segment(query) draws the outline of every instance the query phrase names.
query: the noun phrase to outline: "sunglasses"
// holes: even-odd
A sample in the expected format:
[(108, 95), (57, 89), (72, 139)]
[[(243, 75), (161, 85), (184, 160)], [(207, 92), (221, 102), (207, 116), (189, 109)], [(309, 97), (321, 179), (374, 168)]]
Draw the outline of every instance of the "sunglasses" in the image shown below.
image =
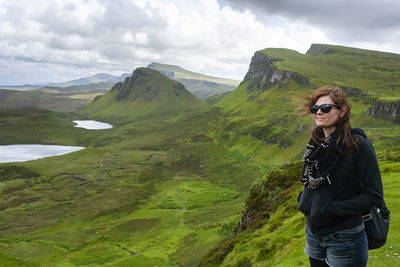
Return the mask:
[(339, 110), (340, 106), (333, 104), (323, 104), (319, 106), (317, 105), (313, 105), (309, 107), (309, 109), (312, 114), (316, 114), (320, 108), (323, 113), (329, 113), (331, 110), (332, 106), (338, 108)]

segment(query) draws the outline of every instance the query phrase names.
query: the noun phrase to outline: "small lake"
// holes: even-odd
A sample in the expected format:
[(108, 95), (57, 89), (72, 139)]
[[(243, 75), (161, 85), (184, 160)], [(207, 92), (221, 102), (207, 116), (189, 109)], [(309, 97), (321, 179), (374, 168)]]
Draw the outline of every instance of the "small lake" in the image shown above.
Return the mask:
[[(31, 160), (35, 160), (47, 157), (56, 156), (65, 154), (77, 151), (86, 148), (84, 147), (67, 146), (53, 145), (29, 144), (20, 144), (16, 145), (0, 145), (0, 163), (15, 162), (22, 162)], [(73, 122), (77, 124), (73, 127), (78, 127), (87, 129), (92, 130), (96, 130), (109, 129), (113, 127), (112, 125), (92, 120), (74, 120)]]
[(4, 145), (0, 146), (0, 163), (13, 162), (22, 162), (31, 160), (35, 160), (47, 157), (61, 155), (73, 152), (83, 149), (85, 147), (63, 146), (55, 145), (25, 144), (20, 144), (16, 145)]
[(92, 120), (74, 120), (73, 122), (77, 124), (77, 125), (73, 126), (76, 127), (83, 128), (91, 130), (96, 130), (109, 129), (113, 127), (113, 125), (106, 123), (96, 121)]

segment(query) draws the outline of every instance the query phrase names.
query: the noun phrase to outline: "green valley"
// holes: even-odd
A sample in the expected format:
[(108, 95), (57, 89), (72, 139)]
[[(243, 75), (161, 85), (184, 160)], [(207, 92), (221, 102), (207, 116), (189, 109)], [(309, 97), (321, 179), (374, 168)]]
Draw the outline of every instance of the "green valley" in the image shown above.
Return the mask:
[[(296, 197), (301, 188), (299, 175), (302, 167), (300, 160), (313, 126), (311, 118), (302, 115), (304, 98), (319, 86), (332, 83), (342, 86), (349, 95), (352, 106), (352, 126), (363, 128), (376, 149), (380, 163), (387, 204), (392, 211), (392, 221), (387, 246), (370, 253), (370, 266), (395, 266), (400, 264), (400, 228), (398, 224), (399, 196), (400, 127), (397, 119), (399, 93), (395, 90), (400, 84), (396, 75), (400, 70), (400, 55), (329, 45), (313, 45), (306, 55), (285, 49), (267, 49), (256, 52), (244, 79), (234, 91), (203, 100), (195, 97), (184, 85), (148, 68), (139, 68), (123, 82), (117, 84), (108, 92), (96, 98), (82, 110), (69, 113), (28, 109), (0, 111), (0, 139), (2, 144), (35, 143), (86, 146), (84, 150), (65, 155), (18, 163), (0, 163), (0, 266), (279, 266), (307, 266), (309, 260), (304, 253), (304, 216), (298, 212)], [(74, 119), (96, 119), (115, 125), (112, 129), (94, 131), (72, 127)]]

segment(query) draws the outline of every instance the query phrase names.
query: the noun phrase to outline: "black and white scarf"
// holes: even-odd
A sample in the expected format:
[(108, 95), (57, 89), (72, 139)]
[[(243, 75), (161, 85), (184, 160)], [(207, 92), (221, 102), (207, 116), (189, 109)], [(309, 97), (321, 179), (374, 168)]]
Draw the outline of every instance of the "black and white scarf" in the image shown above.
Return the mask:
[(304, 167), (302, 181), (303, 185), (309, 189), (313, 190), (317, 189), (320, 185), (326, 181), (330, 184), (331, 183), (330, 178), (331, 173), (339, 159), (340, 153), (336, 147), (336, 144), (338, 136), (338, 131), (335, 131), (330, 135), (320, 144), (315, 143), (312, 139), (308, 143), (303, 157)]

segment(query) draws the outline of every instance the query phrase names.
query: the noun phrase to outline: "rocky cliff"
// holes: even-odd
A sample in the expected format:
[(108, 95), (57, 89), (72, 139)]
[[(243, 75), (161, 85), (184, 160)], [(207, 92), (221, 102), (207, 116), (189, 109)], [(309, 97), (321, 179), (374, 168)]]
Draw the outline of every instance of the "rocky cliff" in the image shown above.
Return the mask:
[(373, 102), (371, 107), (366, 111), (366, 114), (380, 119), (394, 121), (392, 122), (400, 123), (400, 99), (399, 101), (391, 102), (375, 101)]
[(295, 72), (280, 70), (273, 63), (281, 60), (270, 57), (259, 51), (257, 51), (252, 58), (247, 74), (246, 74), (242, 83), (249, 81), (248, 92), (256, 90), (260, 93), (271, 88), (276, 85), (281, 88), (286, 88), (289, 81), (294, 80), (298, 84), (303, 87), (304, 87), (310, 84), (309, 79)]

